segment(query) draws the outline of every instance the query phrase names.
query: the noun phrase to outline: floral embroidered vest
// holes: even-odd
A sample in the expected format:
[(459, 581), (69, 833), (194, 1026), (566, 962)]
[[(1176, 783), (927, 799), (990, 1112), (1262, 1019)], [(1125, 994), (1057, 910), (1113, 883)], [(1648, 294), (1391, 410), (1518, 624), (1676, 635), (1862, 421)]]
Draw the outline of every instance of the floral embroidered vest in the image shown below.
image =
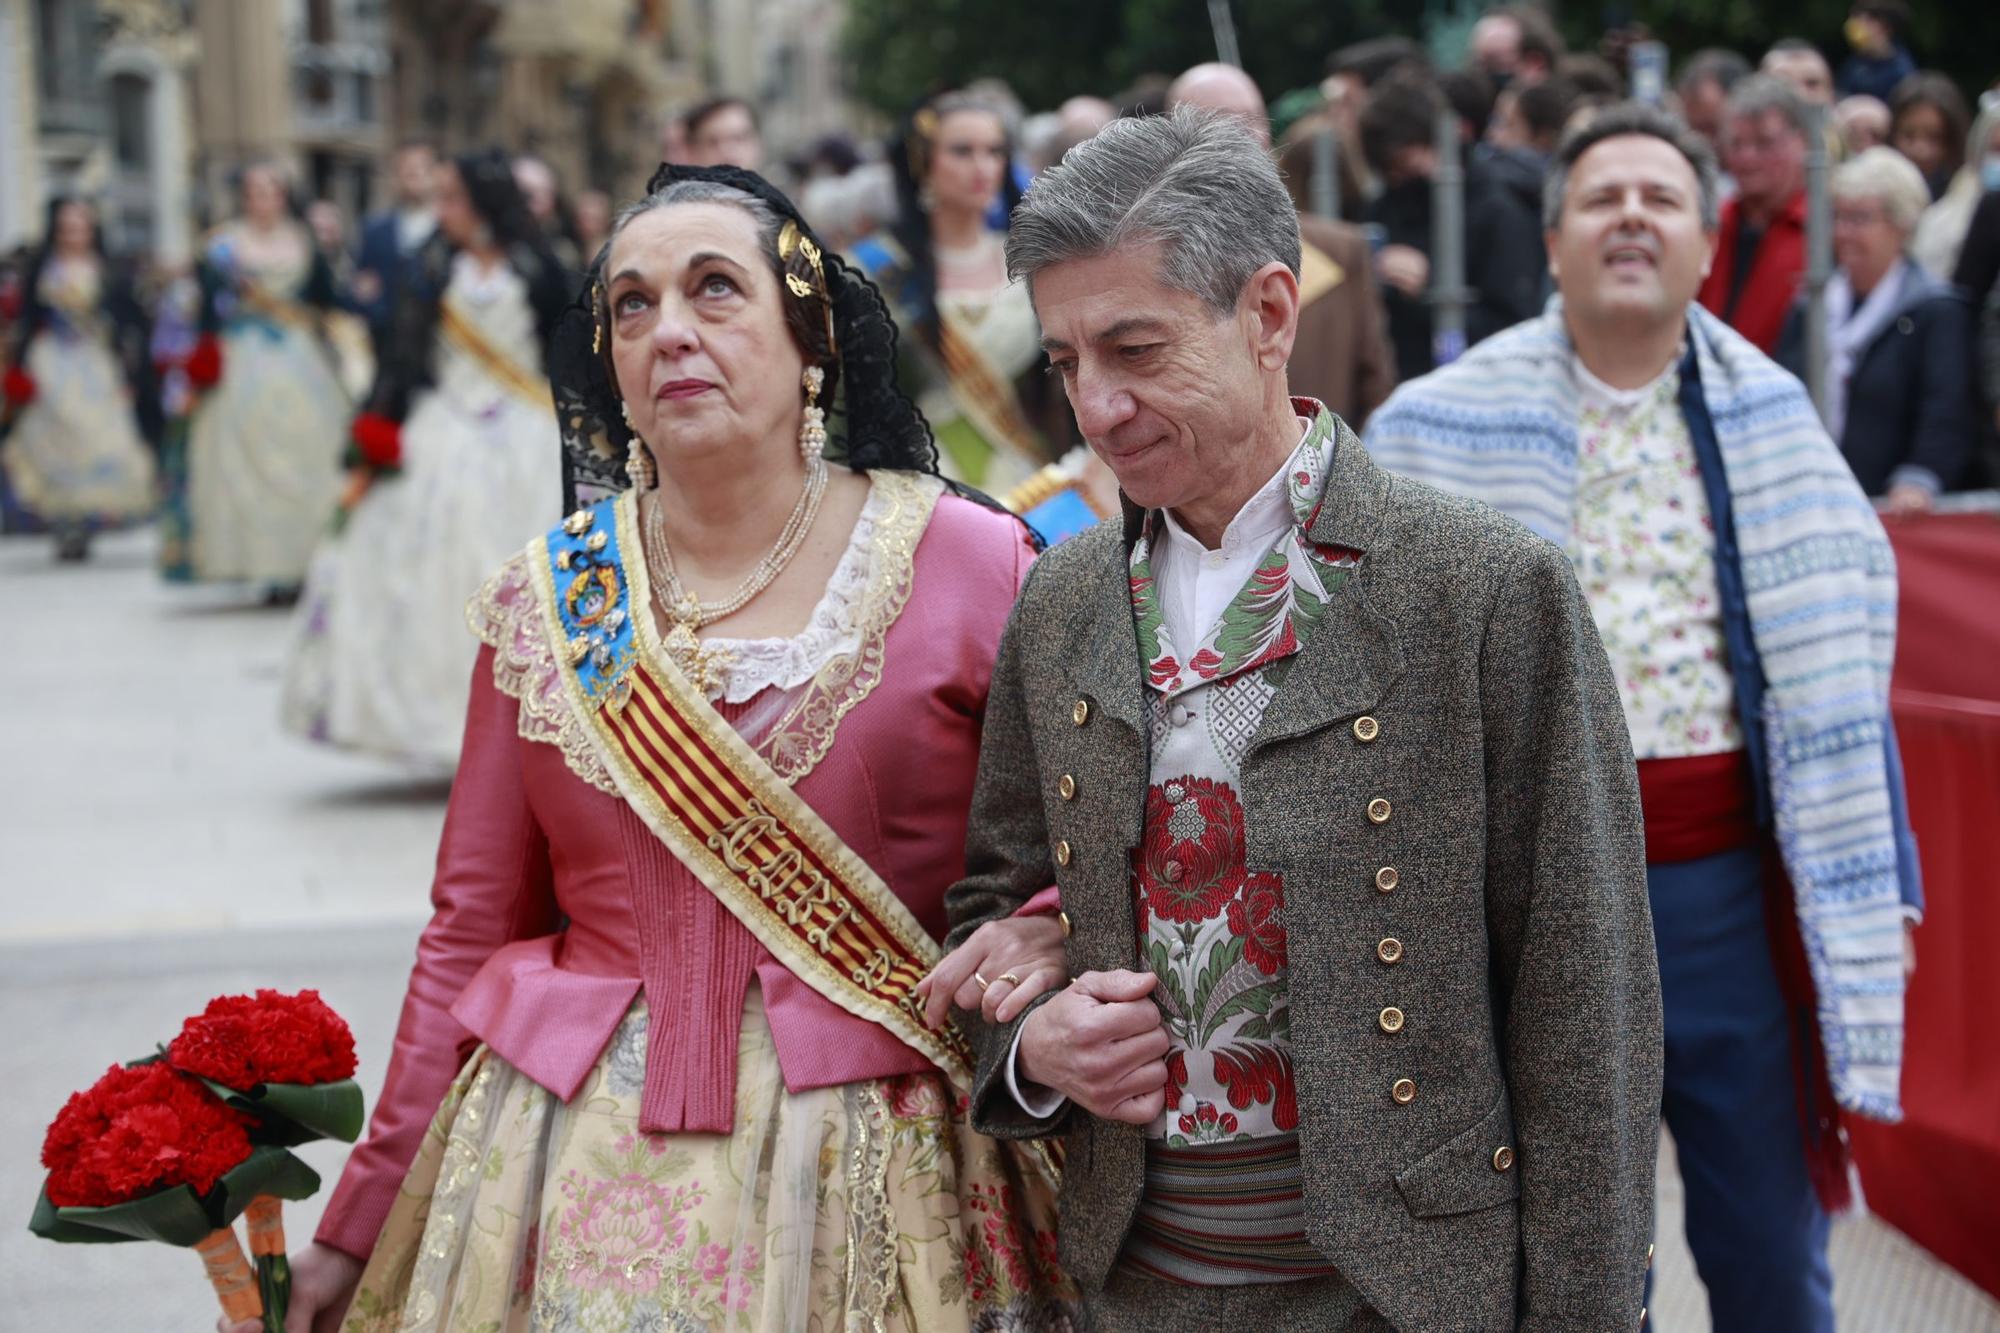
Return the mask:
[(1361, 559), (1354, 550), (1314, 544), (1307, 535), (1322, 498), (1334, 446), (1333, 418), (1315, 403), (1297, 403), (1313, 423), (1289, 464), (1288, 493), (1297, 522), (1280, 538), (1199, 643), (1175, 644), (1163, 615), (1151, 565), (1155, 514), (1149, 518), (1130, 556), (1131, 593), (1141, 656), (1146, 665), (1151, 729), (1151, 769), (1142, 840), (1134, 855), (1134, 894), (1142, 964), (1160, 978), (1156, 992), (1171, 1038), (1167, 1109), (1147, 1133), (1174, 1148), (1291, 1133), (1298, 1125), (1292, 1058), (1283, 877), (1248, 865), (1244, 807), (1239, 792), (1242, 761), (1267, 707), (1321, 619), (1330, 596)]

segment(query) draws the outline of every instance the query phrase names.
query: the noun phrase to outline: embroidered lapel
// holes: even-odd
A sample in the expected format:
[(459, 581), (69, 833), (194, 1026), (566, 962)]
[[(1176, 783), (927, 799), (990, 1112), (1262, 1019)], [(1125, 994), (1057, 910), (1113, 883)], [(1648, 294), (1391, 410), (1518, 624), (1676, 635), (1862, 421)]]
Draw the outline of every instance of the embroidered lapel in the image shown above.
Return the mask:
[(1250, 750), (1308, 733), (1344, 717), (1372, 710), (1400, 675), (1405, 664), (1395, 624), (1368, 606), (1365, 577), (1354, 577), (1369, 551), (1381, 545), (1381, 523), (1392, 483), (1390, 475), (1377, 468), (1352, 432), (1341, 424), (1331, 444), (1324, 484), (1301, 539), (1317, 553), (1335, 552), (1339, 579), (1318, 611), (1310, 642), (1302, 645), (1259, 724)]
[(1297, 525), (1266, 555), (1205, 637), (1183, 658), (1166, 625), (1152, 568), (1153, 519), (1150, 514), (1131, 552), (1130, 595), (1140, 654), (1150, 686), (1170, 696), (1194, 687), (1273, 665), (1295, 654), (1312, 638), (1333, 593), (1346, 581), (1359, 559), (1359, 553), (1336, 543), (1315, 541), (1308, 533), (1322, 510), (1329, 460), (1333, 454), (1335, 418), (1317, 403), (1299, 398), (1293, 406), (1311, 421), (1285, 485)]

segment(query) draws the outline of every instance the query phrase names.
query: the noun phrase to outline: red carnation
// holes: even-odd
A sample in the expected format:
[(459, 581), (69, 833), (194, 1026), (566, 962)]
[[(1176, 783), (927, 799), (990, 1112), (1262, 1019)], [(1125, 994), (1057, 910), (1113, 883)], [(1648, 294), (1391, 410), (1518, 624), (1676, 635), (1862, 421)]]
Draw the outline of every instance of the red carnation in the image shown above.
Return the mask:
[(37, 394), (37, 385), (33, 376), (19, 366), (10, 366), (4, 374), (4, 398), (9, 405), (17, 408), (24, 407), (33, 402)]
[(363, 412), (354, 419), (351, 429), (352, 438), (364, 458), (371, 464), (379, 468), (394, 468), (401, 465), (401, 425), (392, 419), (374, 412)]
[(214, 334), (203, 334), (186, 362), (186, 370), (190, 381), (199, 388), (208, 388), (218, 384), (222, 376), (223, 360), (220, 344)]
[(188, 1019), (168, 1050), (168, 1061), (175, 1067), (239, 1091), (246, 1091), (261, 1083), (320, 1084), (351, 1078), (357, 1067), (353, 1035), (345, 1021), (308, 988), (293, 996), (262, 988), (254, 996), (222, 996), (211, 1001), (201, 1015)]
[(47, 1131), (40, 1160), (50, 1171), (46, 1194), (55, 1206), (110, 1206), (185, 1184), (203, 1195), (252, 1153), (246, 1130), (250, 1118), (231, 1109), (199, 1083), (161, 1062), (131, 1067), (113, 1066), (88, 1090), (72, 1095)]

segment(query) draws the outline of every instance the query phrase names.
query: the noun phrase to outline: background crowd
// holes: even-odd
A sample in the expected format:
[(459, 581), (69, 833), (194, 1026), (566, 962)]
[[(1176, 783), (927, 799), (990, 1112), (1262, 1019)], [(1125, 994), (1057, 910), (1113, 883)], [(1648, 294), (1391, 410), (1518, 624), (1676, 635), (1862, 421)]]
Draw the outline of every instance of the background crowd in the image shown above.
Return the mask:
[[(764, 103), (731, 95), (664, 108), (646, 159), (757, 170), (785, 187), (816, 231), (880, 288), (899, 329), (897, 376), (935, 434), (942, 473), (1025, 511), (1064, 480), (1102, 517), (1117, 505), (1044, 358), (1034, 307), (1004, 260), (1009, 219), (1037, 176), (1114, 121), (1191, 105), (1241, 118), (1278, 162), (1302, 231), (1299, 332), (1288, 380), (1360, 430), (1398, 388), (1549, 307), (1548, 182), (1563, 137), (1629, 99), (1664, 105), (1713, 147), (1725, 175), (1717, 244), (1698, 301), (1801, 380), (1863, 489), (1889, 514), (1914, 514), (2000, 487), (2000, 77), (1985, 89), (1920, 64), (1900, 0), (1860, 0), (1837, 31), (1804, 31), (1757, 49), (1668, 50), (1635, 25), (1572, 46), (1538, 7), (1504, 5), (1477, 19), (1460, 62), (1398, 35), (1327, 51), (1321, 77), (1300, 87), (1264, 86), (1233, 62), (1198, 63), (1030, 104), (1000, 77), (934, 89), (874, 134), (829, 133), (792, 152), (767, 147)], [(312, 196), (282, 161), (246, 165), (187, 266), (108, 249), (96, 199), (52, 197), (41, 239), (0, 262), (0, 531), (49, 539), (57, 562), (87, 560), (97, 533), (157, 522), (162, 578), (235, 586), (292, 615), (280, 721), (295, 736), (445, 773), (457, 763), (474, 652), (461, 609), (489, 573), (560, 516), (565, 467), (548, 359), (558, 325), (629, 199), (608, 179), (570, 179), (518, 144), (459, 154), (416, 138), (395, 147), (371, 211)], [(1831, 264), (1814, 284), (1812, 171), (1825, 162)]]
[[(1268, 90), (1226, 65), (1144, 76), (1125, 89), (1081, 89), (1055, 107), (1032, 111), (998, 78), (925, 99), (882, 137), (829, 134), (783, 160), (768, 160), (754, 102), (724, 96), (666, 115), (658, 151), (665, 160), (756, 167), (793, 189), (805, 214), (886, 289), (904, 330), (904, 369), (956, 476), (1002, 495), (1078, 442), (1066, 404), (1040, 370), (1033, 314), (1000, 258), (1008, 215), (1035, 175), (1110, 120), (1189, 101), (1244, 116), (1277, 155), (1307, 231), (1306, 314), (1292, 379), (1358, 427), (1394, 387), (1541, 309), (1551, 293), (1542, 241), (1542, 188), (1550, 155), (1563, 134), (1626, 96), (1665, 103), (1718, 150), (1728, 199), (1702, 303), (1820, 390), (1821, 413), (1867, 490), (1898, 512), (1928, 508), (1943, 492), (1992, 487), (2000, 477), (2000, 97), (1917, 66), (1901, 0), (1864, 0), (1839, 32), (1785, 36), (1760, 53), (1704, 48), (1673, 59), (1639, 27), (1610, 29), (1592, 49), (1572, 49), (1538, 8), (1503, 6), (1477, 20), (1462, 65), (1443, 68), (1414, 40), (1383, 36), (1330, 52), (1318, 85)], [(170, 577), (249, 580), (286, 601), (303, 585), (316, 540), (399, 455), (382, 431), (411, 410), (411, 391), (431, 381), (428, 320), (398, 312), (433, 305), (451, 282), (452, 257), (487, 246), (530, 275), (543, 324), (605, 237), (617, 201), (596, 182), (566, 181), (534, 154), (511, 155), (508, 176), (468, 193), (464, 167), (416, 140), (395, 149), (384, 206), (351, 223), (331, 200), (307, 198), (275, 163), (244, 169), (230, 218), (216, 221), (192, 271), (166, 272), (143, 256), (105, 254), (91, 200), (53, 199), (41, 247), (12, 255), (0, 273), (0, 344), (6, 351), (6, 528), (53, 531), (64, 558), (83, 556), (92, 530), (160, 513)], [(1830, 162), (1832, 257), (1821, 340), (1808, 336), (1808, 148)], [(1440, 173), (1457, 180), (1459, 235), (1438, 227)], [(263, 338), (235, 344), (225, 373), (215, 354), (252, 316)], [(1440, 325), (1441, 300), (1461, 311), (1462, 336)], [(1454, 144), (1436, 132), (1447, 109), (1458, 128)]]

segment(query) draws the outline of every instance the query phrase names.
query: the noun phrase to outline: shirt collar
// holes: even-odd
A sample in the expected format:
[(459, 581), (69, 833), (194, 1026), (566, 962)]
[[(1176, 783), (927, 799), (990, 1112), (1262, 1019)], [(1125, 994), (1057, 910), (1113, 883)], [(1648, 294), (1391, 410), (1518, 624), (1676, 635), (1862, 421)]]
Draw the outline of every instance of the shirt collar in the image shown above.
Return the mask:
[[(1303, 521), (1294, 509), (1289, 484), (1290, 477), (1299, 470), (1307, 449), (1319, 445), (1320, 432), (1315, 431), (1317, 404), (1313, 404), (1314, 413), (1302, 413), (1301, 440), (1289, 457), (1245, 503), (1225, 529), (1219, 549), (1224, 555), (1234, 555), (1250, 549), (1261, 550), (1271, 545), (1281, 534)], [(1206, 549), (1200, 541), (1179, 524), (1170, 511), (1162, 510), (1158, 514), (1164, 522), (1167, 541), (1199, 551)], [(1300, 408), (1301, 400), (1294, 400), (1295, 411)]]
[(1608, 384), (1588, 369), (1579, 355), (1572, 350), (1570, 360), (1571, 369), (1583, 406), (1614, 414), (1628, 412), (1650, 399), (1662, 383), (1678, 373), (1685, 357), (1686, 348), (1684, 344), (1658, 376), (1644, 385), (1629, 389), (1619, 389)]

